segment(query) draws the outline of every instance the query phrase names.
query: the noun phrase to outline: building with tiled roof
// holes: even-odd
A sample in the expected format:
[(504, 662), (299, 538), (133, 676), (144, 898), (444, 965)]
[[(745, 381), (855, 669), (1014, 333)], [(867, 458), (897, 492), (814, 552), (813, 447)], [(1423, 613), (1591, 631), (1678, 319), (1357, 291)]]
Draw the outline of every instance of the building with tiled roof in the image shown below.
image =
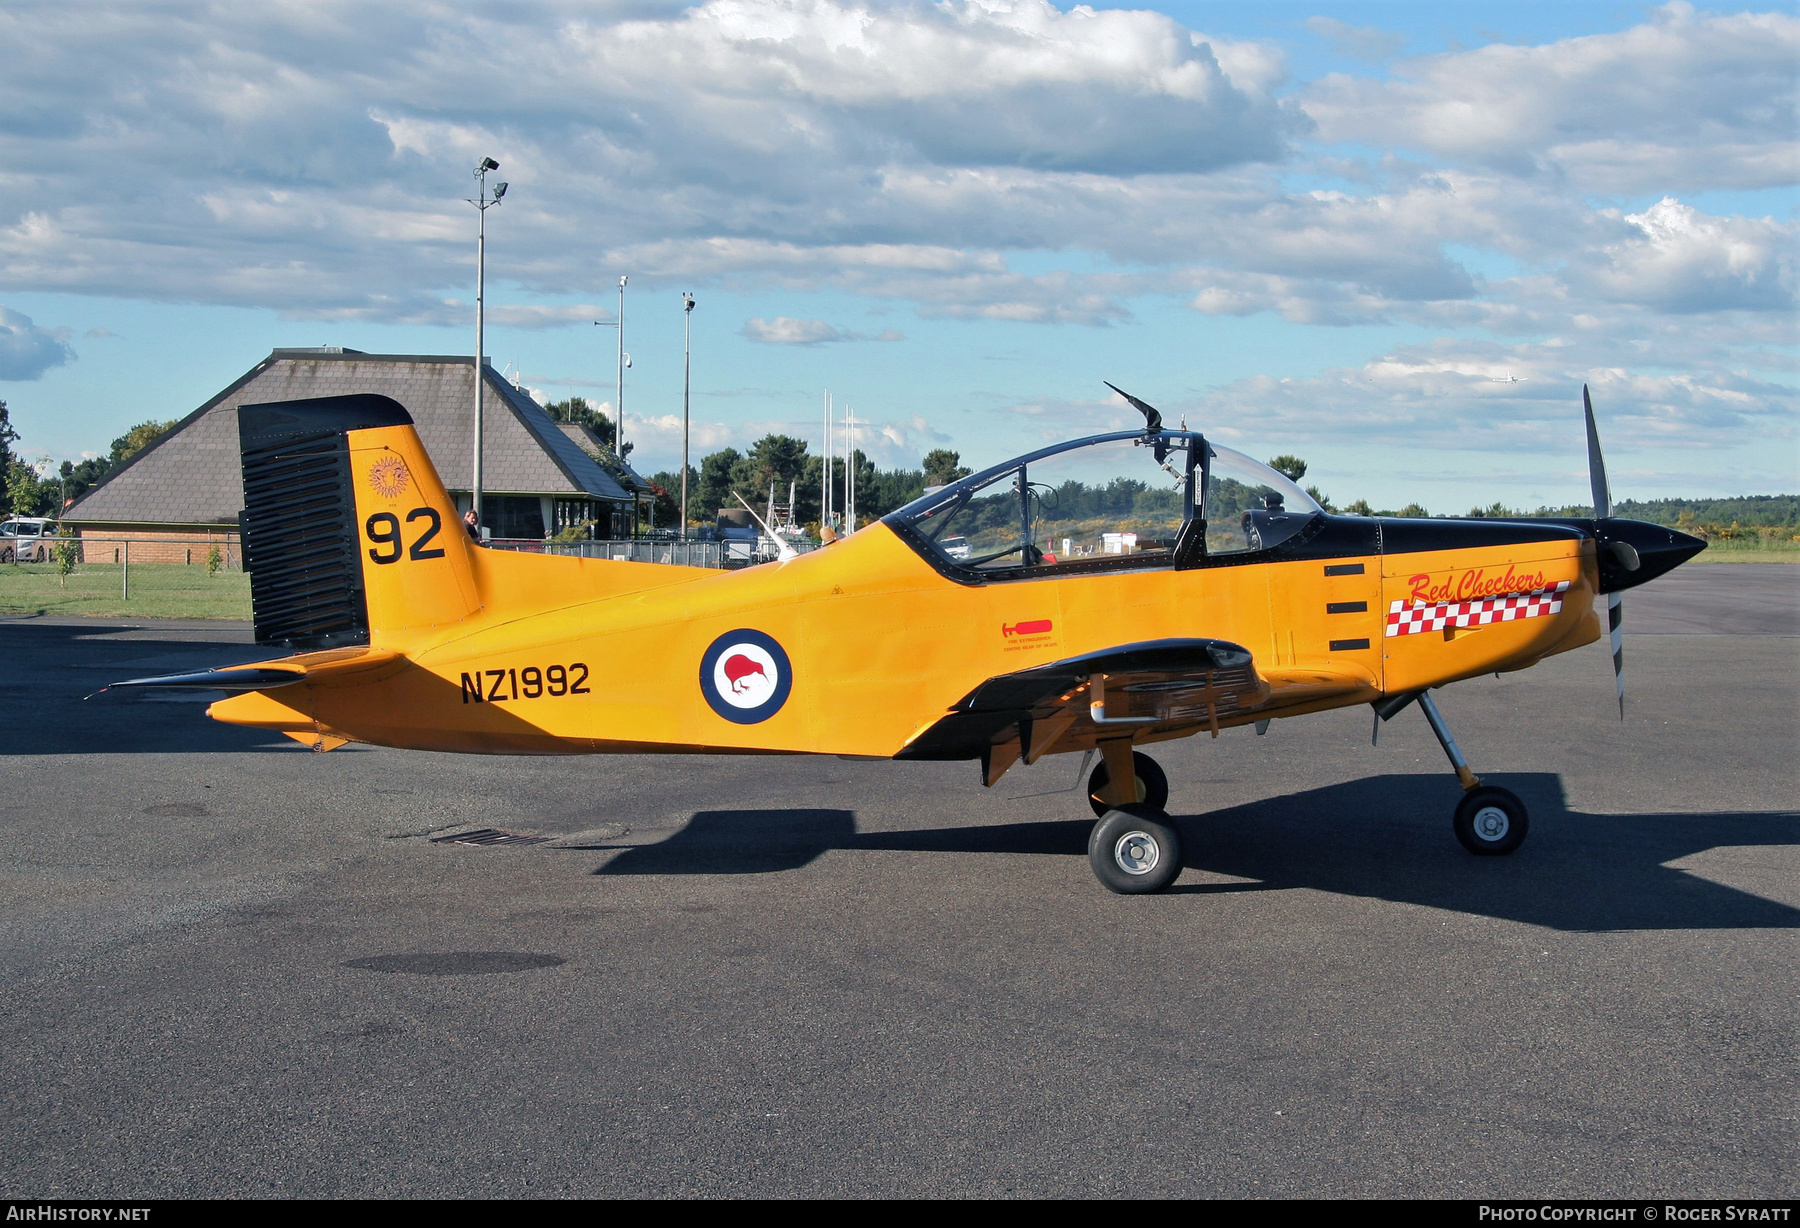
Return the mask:
[[(410, 412), (425, 448), (461, 511), (469, 507), (472, 471), (473, 361), (461, 356), (377, 355), (333, 348), (278, 349), (76, 500), (63, 515), (64, 527), (96, 542), (83, 553), (94, 561), (111, 561), (121, 541), (130, 539), (132, 562), (195, 560), (194, 546), (225, 545), (229, 563), (237, 563), (237, 521), (243, 502), (236, 410), (240, 405), (372, 392), (393, 398)], [(593, 524), (595, 537), (630, 538), (639, 500), (646, 497), (648, 484), (604, 449), (589, 447), (524, 394), (484, 365), (483, 464), (483, 519), (494, 538), (538, 539), (570, 527)]]

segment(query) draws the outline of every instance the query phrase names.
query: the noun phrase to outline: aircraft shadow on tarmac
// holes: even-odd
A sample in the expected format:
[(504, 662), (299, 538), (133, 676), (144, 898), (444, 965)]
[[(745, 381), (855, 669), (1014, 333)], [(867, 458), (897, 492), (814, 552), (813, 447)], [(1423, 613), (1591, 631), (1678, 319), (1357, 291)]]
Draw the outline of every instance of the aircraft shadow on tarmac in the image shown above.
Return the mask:
[(11, 622), (0, 624), (0, 649), (15, 671), (0, 683), (0, 719), (10, 731), (6, 752), (15, 755), (60, 755), (110, 753), (197, 754), (263, 751), (304, 753), (298, 744), (273, 731), (225, 725), (205, 718), (206, 705), (223, 697), (223, 692), (113, 691), (96, 695), (108, 684), (133, 678), (244, 663), (285, 655), (281, 649), (207, 637), (203, 631), (191, 639), (134, 639), (122, 634), (118, 623), (98, 623), (93, 627)]
[[(1456, 785), (1435, 774), (1372, 777), (1198, 815), (1178, 815), (1187, 866), (1252, 882), (1177, 884), (1168, 894), (1209, 894), (1305, 888), (1452, 910), (1569, 931), (1747, 928), (1800, 928), (1800, 909), (1702, 878), (1666, 864), (1720, 846), (1782, 846), (1800, 843), (1800, 812), (1593, 815), (1568, 810), (1558, 776), (1551, 774), (1494, 774), (1484, 779), (1517, 792), (1531, 808), (1532, 833), (1524, 848), (1510, 857), (1476, 858), (1464, 852), (1449, 829)], [(593, 873), (598, 875), (768, 873), (798, 869), (831, 849), (970, 854), (1035, 854), (1084, 859), (1091, 820), (1075, 819), (884, 832), (858, 832), (853, 812), (834, 808), (700, 811), (681, 831), (661, 843), (628, 847)]]

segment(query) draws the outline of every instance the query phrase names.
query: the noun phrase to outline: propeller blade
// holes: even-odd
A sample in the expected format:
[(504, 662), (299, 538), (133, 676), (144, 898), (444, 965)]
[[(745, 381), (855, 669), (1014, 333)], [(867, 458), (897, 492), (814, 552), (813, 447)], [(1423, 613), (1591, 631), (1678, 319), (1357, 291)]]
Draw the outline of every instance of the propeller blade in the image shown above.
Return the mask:
[(1612, 502), (1588, 387), (1584, 383), (1583, 392), (1590, 476), (1596, 519), (1603, 519), (1612, 516)]
[[(1583, 385), (1583, 396), (1591, 487), (1596, 521), (1612, 517), (1612, 501), (1588, 385)], [(1621, 594), (1615, 590), (1607, 595), (1609, 633), (1620, 719), (1624, 720), (1624, 691), (1622, 671), (1622, 631), (1623, 611)], [(1613, 543), (1614, 555), (1627, 570), (1636, 570), (1639, 563), (1636, 550), (1627, 543)]]
[(1612, 657), (1616, 685), (1620, 719), (1624, 720), (1624, 690), (1622, 674), (1622, 603), (1621, 594), (1616, 591), (1608, 594), (1608, 616)]

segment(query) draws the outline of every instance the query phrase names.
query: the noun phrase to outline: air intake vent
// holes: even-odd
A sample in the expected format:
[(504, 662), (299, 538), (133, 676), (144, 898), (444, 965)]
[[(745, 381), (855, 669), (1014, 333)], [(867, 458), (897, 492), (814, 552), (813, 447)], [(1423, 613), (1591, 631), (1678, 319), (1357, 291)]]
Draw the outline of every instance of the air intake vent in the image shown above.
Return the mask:
[(362, 586), (347, 436), (341, 433), (252, 437), (252, 431), (242, 430), (242, 462), (246, 505), (242, 525), (246, 564), (251, 574), (256, 641), (297, 650), (368, 644), (367, 609)]

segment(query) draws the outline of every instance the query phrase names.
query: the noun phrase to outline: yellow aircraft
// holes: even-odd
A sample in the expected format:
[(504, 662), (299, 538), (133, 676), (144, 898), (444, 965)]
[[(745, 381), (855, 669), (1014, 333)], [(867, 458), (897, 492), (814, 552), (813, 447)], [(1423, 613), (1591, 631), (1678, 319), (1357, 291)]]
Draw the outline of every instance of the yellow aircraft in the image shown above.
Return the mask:
[(1327, 514), (1288, 478), (1191, 430), (1165, 428), (1156, 409), (1122, 392), (1146, 416), (1144, 430), (1099, 435), (1036, 451), (939, 488), (827, 548), (736, 571), (485, 550), (469, 539), (403, 407), (384, 396), (362, 395), (245, 406), (239, 412), (246, 507), (243, 526), (258, 642), (290, 650), (284, 658), (118, 685), (214, 688), (235, 693), (208, 708), (214, 720), (279, 731), (323, 752), (350, 742), (467, 753), (784, 754), (978, 761), (983, 786), (1047, 755), (1099, 752), (1087, 789), (1096, 816), (1089, 861), (1104, 886), (1125, 894), (1164, 889), (1183, 861), (1162, 770), (1136, 746), (1356, 704), (1373, 704), (1378, 725), (1416, 701), (1466, 790), (1453, 818), (1456, 835), (1473, 854), (1508, 854), (1526, 837), (1527, 808), (1470, 772), (1429, 691), (1488, 672), (1517, 670), (1600, 637), (1594, 595), (1610, 593), (1617, 669), (1620, 591), (1669, 571), (1704, 545), (1668, 528), (1612, 517), (1590, 403), (1587, 415), (1595, 519), (1510, 521), (1378, 518)]

